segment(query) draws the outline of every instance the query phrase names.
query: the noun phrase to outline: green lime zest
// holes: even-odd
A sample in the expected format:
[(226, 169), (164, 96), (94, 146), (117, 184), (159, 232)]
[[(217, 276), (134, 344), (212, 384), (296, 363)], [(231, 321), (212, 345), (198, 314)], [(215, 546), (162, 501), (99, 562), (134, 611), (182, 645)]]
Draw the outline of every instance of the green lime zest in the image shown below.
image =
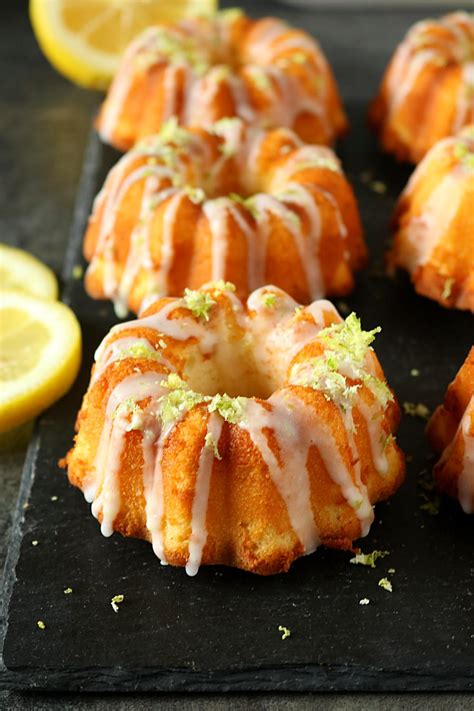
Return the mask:
[(284, 640), (287, 638), (291, 636), (291, 630), (285, 626), (279, 624), (278, 629), (278, 631), (283, 634), (281, 634), (281, 639)]
[(216, 302), (212, 298), (207, 292), (198, 290), (191, 290), (186, 287), (183, 298), (185, 306), (193, 313), (193, 315), (206, 321), (209, 321), (209, 312)]
[(194, 391), (189, 389), (185, 381), (175, 374), (170, 374), (166, 380), (161, 381), (161, 386), (171, 391), (161, 398), (159, 410), (159, 415), (164, 425), (168, 425), (178, 420), (191, 409), (196, 405), (209, 400), (210, 398)]
[(264, 295), (263, 300), (264, 306), (268, 308), (272, 308), (276, 305), (277, 298), (276, 294), (272, 293), (268, 293)]
[(217, 411), (226, 421), (233, 424), (237, 424), (243, 420), (245, 415), (247, 399), (239, 396), (234, 398), (231, 397), (226, 394), (217, 394), (212, 398), (208, 407), (209, 412)]
[(368, 350), (376, 335), (381, 332), (381, 328), (377, 327), (369, 331), (364, 331), (361, 327), (361, 321), (353, 311), (344, 321), (332, 325), (322, 330), (319, 335), (319, 339), (328, 345), (330, 349), (342, 355), (347, 355), (356, 365), (363, 365)]
[(378, 582), (378, 586), (391, 593), (393, 590), (392, 584), (390, 580), (388, 578), (384, 577), (385, 578), (381, 578)]
[(389, 551), (383, 550), (375, 550), (370, 553), (365, 554), (361, 552), (357, 553), (349, 562), (353, 564), (368, 566), (374, 568), (376, 567), (375, 562), (379, 559), (384, 557), (390, 554)]
[(255, 196), (251, 196), (246, 198), (236, 193), (230, 193), (228, 196), (229, 199), (245, 208), (252, 216), (256, 221), (258, 217), (258, 211), (254, 199)]

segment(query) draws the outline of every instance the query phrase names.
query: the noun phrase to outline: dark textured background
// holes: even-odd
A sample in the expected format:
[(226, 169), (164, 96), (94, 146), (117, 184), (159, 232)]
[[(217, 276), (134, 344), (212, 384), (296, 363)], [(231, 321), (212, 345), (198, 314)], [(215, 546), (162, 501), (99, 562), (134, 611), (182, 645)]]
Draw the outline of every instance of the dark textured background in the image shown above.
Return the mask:
[[(2, 40), (0, 44), (1, 80), (0, 132), (2, 144), (0, 151), (2, 183), (0, 210), (1, 240), (27, 248), (49, 264), (59, 273), (68, 236), (73, 204), (92, 112), (99, 97), (70, 85), (50, 69), (39, 53), (30, 32), (23, 3), (2, 4)], [(384, 19), (390, 39), (383, 33), (371, 31), (371, 24), (380, 20), (379, 12), (370, 13), (363, 18), (357, 14), (328, 15), (320, 22), (325, 32), (320, 34), (322, 44), (331, 59), (337, 58), (335, 68), (337, 76), (343, 76), (351, 66), (354, 49), (350, 43), (354, 35), (361, 38), (357, 56), (357, 72), (352, 72), (351, 81), (343, 83), (344, 98), (358, 114), (357, 98), (368, 93), (367, 81), (373, 82), (380, 70), (373, 67), (373, 56), (389, 53), (395, 37), (400, 37), (407, 24), (426, 12), (414, 12), (402, 16), (384, 10)], [(20, 468), (25, 453), (3, 455), (0, 461), (0, 538), (5, 540), (18, 485)], [(348, 696), (330, 700), (326, 697), (320, 700), (323, 708), (377, 708), (382, 702), (388, 708), (404, 708), (408, 700)], [(46, 708), (59, 699), (6, 693), (0, 699), (5, 708)], [(254, 697), (262, 707), (299, 706), (315, 707), (315, 699), (310, 697), (275, 697), (270, 694)], [(147, 707), (147, 701), (142, 698), (115, 699), (111, 707), (110, 699), (94, 700), (95, 707), (134, 708)], [(192, 707), (206, 703), (206, 699), (189, 697), (185, 702), (175, 698), (174, 704)], [(78, 698), (70, 697), (68, 702), (63, 698), (60, 702), (61, 708), (76, 708), (79, 704)], [(296, 24), (305, 25), (305, 14), (292, 11), (286, 17), (292, 17)], [(246, 696), (233, 697), (231, 703), (237, 707), (246, 707)], [(454, 704), (445, 697), (436, 699), (436, 707), (443, 708)], [(468, 698), (456, 697), (456, 709), (468, 704)], [(213, 704), (216, 708), (225, 707), (226, 701), (215, 698)], [(426, 697), (418, 696), (419, 704), (426, 704)], [(363, 143), (358, 163), (363, 165)], [(253, 8), (261, 7), (263, 3), (252, 3)], [(435, 701), (430, 698), (429, 707), (434, 708)], [(410, 699), (410, 707), (414, 708), (415, 701)], [(0, 556), (4, 556), (4, 548), (0, 547)], [(445, 383), (439, 385), (440, 393)]]

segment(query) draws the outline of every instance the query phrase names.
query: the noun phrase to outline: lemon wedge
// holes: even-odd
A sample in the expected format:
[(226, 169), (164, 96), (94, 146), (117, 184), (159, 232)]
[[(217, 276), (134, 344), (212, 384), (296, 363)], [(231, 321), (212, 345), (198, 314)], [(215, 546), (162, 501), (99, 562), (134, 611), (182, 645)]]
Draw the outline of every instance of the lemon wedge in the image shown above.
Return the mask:
[(33, 256), (22, 250), (0, 243), (0, 289), (15, 289), (27, 292), (31, 295), (53, 300), (58, 298), (58, 285), (54, 273), (45, 265)]
[(217, 0), (30, 0), (30, 17), (36, 37), (44, 54), (58, 71), (76, 83), (88, 88), (105, 89), (116, 71), (121, 54), (133, 38), (149, 25), (164, 22), (174, 22), (192, 15), (208, 15), (216, 10)]
[(1, 289), (0, 294), (0, 433), (11, 429), (33, 418), (62, 396), (71, 387), (79, 369), (81, 357), (81, 333), (79, 323), (70, 309), (62, 303), (45, 299), (33, 297), (19, 290)]

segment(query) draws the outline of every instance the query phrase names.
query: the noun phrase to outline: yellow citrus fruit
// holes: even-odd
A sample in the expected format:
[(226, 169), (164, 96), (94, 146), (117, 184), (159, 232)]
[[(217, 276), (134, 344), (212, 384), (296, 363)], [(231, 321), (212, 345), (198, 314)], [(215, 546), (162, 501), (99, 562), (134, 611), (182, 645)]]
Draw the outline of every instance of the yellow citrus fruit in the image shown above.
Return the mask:
[(81, 333), (79, 323), (71, 310), (62, 303), (32, 296), (20, 290), (2, 289), (0, 293), (0, 433), (12, 429), (33, 418), (66, 393), (76, 378), (81, 358)]
[(149, 25), (164, 22), (174, 22), (193, 15), (208, 15), (216, 10), (217, 0), (30, 0), (30, 17), (36, 37), (44, 54), (58, 71), (76, 83), (88, 88), (102, 89), (106, 88), (117, 69), (120, 56), (133, 38)]
[(33, 296), (54, 300), (58, 298), (58, 287), (55, 275), (49, 268), (33, 256), (22, 250), (0, 243), (0, 289), (15, 289), (27, 292)]

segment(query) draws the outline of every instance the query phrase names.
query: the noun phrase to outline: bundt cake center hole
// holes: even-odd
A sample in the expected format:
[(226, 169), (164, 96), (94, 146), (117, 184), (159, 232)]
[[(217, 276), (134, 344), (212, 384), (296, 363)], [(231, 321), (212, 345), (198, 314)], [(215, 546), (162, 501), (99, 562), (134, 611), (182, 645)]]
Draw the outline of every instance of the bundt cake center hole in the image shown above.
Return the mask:
[(266, 399), (277, 389), (284, 384), (279, 382), (279, 377), (267, 363), (263, 363), (258, 357), (258, 350), (252, 336), (248, 334), (243, 338), (230, 334), (225, 323), (221, 322), (219, 326), (218, 346), (209, 355), (204, 355), (197, 347), (190, 352), (184, 370), (184, 376), (191, 389), (203, 394), (211, 396), (219, 394), (226, 394), (232, 397), (254, 397)]
[(247, 176), (241, 175), (236, 171), (235, 175), (228, 175), (223, 179), (216, 180), (211, 170), (204, 170), (196, 184), (189, 184), (191, 190), (203, 191), (206, 199), (212, 200), (222, 198), (230, 198), (234, 203), (249, 207), (250, 201), (256, 193), (264, 191), (264, 186), (260, 185), (257, 181), (251, 179), (251, 176)]

